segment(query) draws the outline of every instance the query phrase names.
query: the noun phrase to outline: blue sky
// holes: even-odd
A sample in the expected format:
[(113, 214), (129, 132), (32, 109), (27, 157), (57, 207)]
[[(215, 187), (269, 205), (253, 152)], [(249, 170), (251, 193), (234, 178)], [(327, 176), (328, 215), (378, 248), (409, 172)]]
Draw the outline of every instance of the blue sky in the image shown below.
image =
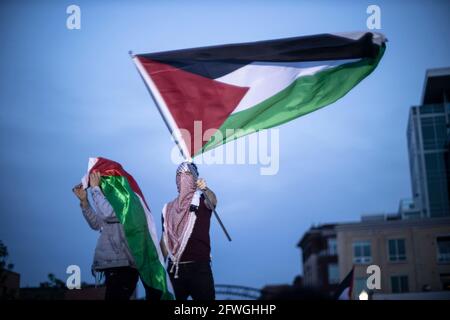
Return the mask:
[[(176, 195), (174, 176), (176, 166), (170, 159), (172, 141), (128, 55), (128, 51), (149, 52), (226, 43), (252, 41), (331, 32), (366, 31), (367, 5), (376, 4), (381, 8), (381, 31), (389, 40), (386, 54), (376, 70), (346, 96), (332, 105), (280, 127), (280, 170), (276, 176), (260, 176), (259, 167), (252, 165), (202, 165), (199, 169), (219, 198), (218, 209), (234, 240), (229, 244), (214, 221), (212, 228), (213, 267), (216, 283), (261, 287), (266, 284), (289, 283), (301, 272), (301, 257), (296, 245), (302, 234), (313, 224), (358, 220), (361, 214), (397, 211), (399, 199), (410, 197), (410, 185), (406, 141), (406, 125), (409, 106), (419, 104), (426, 68), (450, 67), (450, 1), (338, 1), (258, 1), (128, 1), (2, 1), (0, 12), (0, 39), (2, 46), (0, 65), (0, 116), (1, 178), (0, 238), (8, 246), (16, 271), (21, 273), (21, 285), (38, 285), (51, 271), (64, 280), (66, 267), (74, 263), (81, 267), (83, 281), (94, 282), (89, 270), (98, 234), (88, 228), (71, 189), (85, 172), (88, 157), (99, 155), (119, 161), (138, 181), (158, 222), (162, 205)], [(66, 9), (71, 3), (81, 6), (81, 30), (67, 30), (66, 25)]]

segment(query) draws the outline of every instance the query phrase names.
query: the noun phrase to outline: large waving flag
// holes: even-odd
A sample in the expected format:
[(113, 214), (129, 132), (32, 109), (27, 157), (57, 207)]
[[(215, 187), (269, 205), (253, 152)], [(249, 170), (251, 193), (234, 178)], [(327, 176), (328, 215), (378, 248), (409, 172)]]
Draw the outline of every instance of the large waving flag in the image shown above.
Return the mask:
[[(334, 102), (343, 96), (375, 69), (385, 50), (385, 37), (378, 33), (355, 32), (339, 34), (325, 34), (240, 44), (234, 44), (134, 55), (134, 61), (170, 130), (185, 129), (189, 134), (182, 137), (178, 142), (182, 151), (189, 157), (204, 152), (229, 141), (258, 130), (274, 127), (321, 108)], [(198, 129), (205, 140), (198, 143)], [(196, 121), (201, 121), (201, 127), (195, 127)]]
[(132, 176), (125, 171), (119, 163), (103, 158), (99, 157), (89, 159), (87, 175), (82, 180), (83, 186), (87, 188), (89, 172), (97, 171), (101, 173), (101, 189), (106, 198), (113, 208), (117, 217), (123, 225), (125, 236), (131, 252), (133, 256), (142, 280), (150, 287), (160, 290), (163, 293), (161, 299), (168, 300), (173, 300), (174, 296), (172, 286), (169, 277), (165, 268), (164, 260), (160, 248), (155, 225), (152, 214), (138, 185)]

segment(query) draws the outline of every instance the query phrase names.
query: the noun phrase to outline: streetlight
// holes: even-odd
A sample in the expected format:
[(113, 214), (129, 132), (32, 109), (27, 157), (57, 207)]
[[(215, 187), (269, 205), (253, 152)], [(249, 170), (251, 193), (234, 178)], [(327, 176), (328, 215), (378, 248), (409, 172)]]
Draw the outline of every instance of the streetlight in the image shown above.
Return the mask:
[(359, 295), (359, 300), (368, 300), (369, 296), (368, 294), (364, 289)]

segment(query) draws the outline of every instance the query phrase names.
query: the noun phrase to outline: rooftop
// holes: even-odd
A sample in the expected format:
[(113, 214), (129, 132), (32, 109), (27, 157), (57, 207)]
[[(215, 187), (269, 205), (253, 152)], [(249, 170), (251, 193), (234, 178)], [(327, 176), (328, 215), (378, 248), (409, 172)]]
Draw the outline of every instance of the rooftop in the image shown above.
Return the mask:
[(360, 221), (336, 223), (337, 224), (325, 224), (311, 227), (309, 230), (304, 233), (297, 245), (297, 247), (303, 248), (306, 243), (312, 239), (319, 236), (330, 236), (335, 235), (337, 231), (352, 230), (369, 230), (393, 228), (418, 227), (445, 226), (450, 226), (450, 217), (428, 218), (403, 218), (398, 214), (375, 214), (371, 215), (362, 215)]
[(422, 99), (422, 104), (426, 104), (443, 103), (443, 95), (445, 91), (446, 97), (450, 97), (450, 67), (445, 68), (428, 69), (426, 73), (425, 78)]
[(328, 223), (329, 224), (314, 225), (308, 230), (304, 233), (302, 237), (299, 241), (297, 245), (297, 247), (302, 247), (304, 243), (312, 237), (319, 235), (330, 235), (335, 233), (335, 228), (336, 224), (332, 224)]

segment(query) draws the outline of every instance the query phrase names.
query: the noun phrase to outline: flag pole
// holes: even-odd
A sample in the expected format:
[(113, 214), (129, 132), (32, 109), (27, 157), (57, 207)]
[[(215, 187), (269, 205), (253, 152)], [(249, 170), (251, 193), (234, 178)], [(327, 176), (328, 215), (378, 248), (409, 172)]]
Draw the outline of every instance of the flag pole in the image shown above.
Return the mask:
[[(232, 240), (224, 225), (215, 209), (215, 207), (212, 203), (212, 202), (209, 198), (205, 192), (201, 192), (204, 196), (206, 203), (210, 209), (211, 208), (224, 233), (228, 240), (228, 241), (232, 241)], [(188, 163), (188, 168), (195, 179), (196, 181), (198, 177), (196, 171), (192, 168), (192, 164), (190, 163)]]
[[(134, 63), (154, 102), (162, 118), (173, 138), (182, 156), (189, 164), (188, 166), (191, 173), (196, 180), (198, 178), (191, 166), (192, 160), (189, 149), (188, 149), (174, 120), (166, 105), (164, 100), (157, 89), (152, 79), (148, 76), (139, 60), (133, 53), (131, 50), (129, 54)], [(211, 201), (205, 192), (203, 193), (206, 203), (212, 210), (220, 226), (228, 240), (228, 241), (232, 241), (230, 236)]]

